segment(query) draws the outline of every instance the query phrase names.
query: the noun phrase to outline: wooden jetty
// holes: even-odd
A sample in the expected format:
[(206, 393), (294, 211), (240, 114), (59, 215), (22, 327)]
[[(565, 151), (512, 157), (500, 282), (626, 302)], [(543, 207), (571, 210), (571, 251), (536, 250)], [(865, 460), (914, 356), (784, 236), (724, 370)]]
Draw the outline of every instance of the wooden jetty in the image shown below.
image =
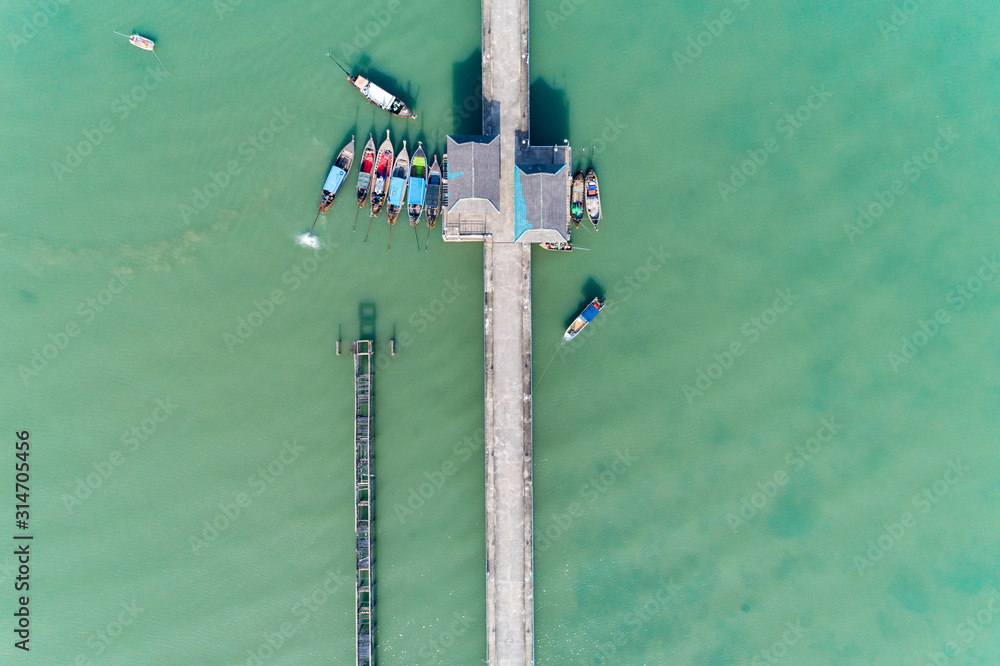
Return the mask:
[(373, 421), (373, 372), (374, 340), (357, 340), (353, 346), (355, 373), (355, 459), (356, 481), (355, 489), (356, 523), (356, 625), (357, 666), (374, 666), (374, 619), (373, 534), (374, 512)]

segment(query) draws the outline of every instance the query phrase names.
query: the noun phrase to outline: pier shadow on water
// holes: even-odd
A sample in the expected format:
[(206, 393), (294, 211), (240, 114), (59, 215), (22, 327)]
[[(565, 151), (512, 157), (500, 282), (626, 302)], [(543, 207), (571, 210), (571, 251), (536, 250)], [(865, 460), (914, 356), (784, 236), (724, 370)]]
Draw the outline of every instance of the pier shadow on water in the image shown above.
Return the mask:
[(376, 307), (374, 302), (370, 301), (364, 301), (359, 304), (359, 312), (360, 332), (359, 339), (365, 340), (375, 340), (376, 336)]
[(478, 47), (465, 59), (453, 64), (453, 89), (451, 117), (446, 119), (446, 125), (450, 125), (450, 133), (457, 135), (479, 135), (483, 132), (482, 119), (482, 51)]
[(543, 78), (537, 78), (530, 86), (529, 93), (530, 115), (530, 141), (532, 146), (543, 146), (564, 145), (564, 140), (569, 139), (569, 104), (565, 91), (556, 88), (551, 85)]
[(565, 321), (564, 325), (568, 327), (588, 304), (595, 298), (600, 296), (604, 296), (606, 292), (603, 286), (592, 277), (589, 277), (581, 289), (582, 299)]

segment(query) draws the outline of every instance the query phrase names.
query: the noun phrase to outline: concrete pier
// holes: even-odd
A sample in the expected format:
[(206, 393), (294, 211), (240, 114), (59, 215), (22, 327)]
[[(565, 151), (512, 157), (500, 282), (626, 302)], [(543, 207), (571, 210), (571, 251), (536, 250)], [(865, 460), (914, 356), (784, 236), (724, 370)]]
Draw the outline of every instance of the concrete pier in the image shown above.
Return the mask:
[(483, 26), (483, 134), (500, 136), (500, 166), (499, 215), (487, 217), (484, 239), (484, 303), (487, 602), (487, 663), (500, 666), (533, 664), (533, 568), (531, 354), (531, 251), (529, 243), (515, 242), (515, 163), (519, 152), (528, 146), (529, 112), (529, 71), (528, 66), (529, 0), (482, 0)]

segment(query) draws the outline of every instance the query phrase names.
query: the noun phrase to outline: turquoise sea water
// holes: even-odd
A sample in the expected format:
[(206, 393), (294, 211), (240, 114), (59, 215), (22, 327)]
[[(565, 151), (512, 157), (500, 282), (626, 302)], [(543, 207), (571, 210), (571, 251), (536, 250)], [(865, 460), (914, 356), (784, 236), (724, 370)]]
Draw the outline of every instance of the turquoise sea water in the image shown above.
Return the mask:
[[(536, 658), (543, 664), (857, 664), (994, 663), (1000, 651), (996, 537), (998, 354), (997, 119), (1000, 36), (990, 3), (855, 2), (777, 7), (756, 0), (609, 4), (585, 0), (532, 3), (533, 136), (536, 143), (569, 141), (578, 160), (593, 159), (601, 178), (605, 215), (599, 235), (581, 228), (573, 241), (590, 252), (534, 253)], [(353, 657), (352, 367), (333, 345), (357, 336), (359, 301), (377, 305), (377, 643), (381, 664), (475, 664), (485, 660), (481, 247), (431, 241), (419, 254), (407, 224), (396, 225), (390, 253), (384, 214), (364, 244), (367, 218), (354, 222), (349, 190), (316, 227), (327, 248), (319, 253), (293, 242), (311, 224), (325, 172), (345, 140), (386, 131), (440, 154), (447, 132), (477, 132), (480, 4), (407, 1), (267, 4), (232, 2), (2, 3), (0, 72), (4, 122), (0, 124), (0, 381), (4, 496), (1, 538), (13, 536), (14, 432), (28, 429), (31, 443), (31, 653), (13, 648), (14, 556), (1, 557), (2, 663), (298, 664), (348, 663)], [(421, 120), (391, 123), (347, 86), (326, 51), (402, 90)], [(554, 357), (558, 339), (592, 279), (613, 305), (575, 344)], [(112, 30), (152, 36), (169, 76)]]

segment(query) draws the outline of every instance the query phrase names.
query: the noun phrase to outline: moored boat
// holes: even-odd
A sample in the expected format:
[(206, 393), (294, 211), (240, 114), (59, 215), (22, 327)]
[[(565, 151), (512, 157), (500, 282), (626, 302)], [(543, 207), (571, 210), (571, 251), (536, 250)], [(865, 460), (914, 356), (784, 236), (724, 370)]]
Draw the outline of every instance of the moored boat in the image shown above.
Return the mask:
[(604, 305), (605, 301), (604, 297), (596, 297), (586, 306), (567, 329), (563, 337), (562, 343), (564, 344), (570, 341), (574, 338), (597, 316)]
[(368, 196), (371, 186), (371, 179), (375, 164), (375, 145), (371, 133), (369, 139), (364, 149), (359, 166), (358, 180), (357, 185), (357, 203), (359, 208), (364, 206)]
[(426, 155), (422, 147), (422, 142), (418, 142), (418, 148), (413, 156), (410, 168), (408, 188), (409, 193), (407, 198), (409, 219), (412, 226), (417, 226), (424, 206), (427, 186), (427, 164)]
[(598, 224), (601, 218), (601, 207), (599, 189), (596, 173), (593, 168), (588, 168), (585, 176), (586, 196), (586, 206), (588, 215), (594, 227), (595, 231), (598, 229)]
[(149, 51), (153, 51), (156, 43), (151, 39), (135, 33), (128, 35), (115, 31), (115, 33), (127, 38), (133, 45), (141, 49)]
[(436, 155), (430, 168), (428, 179), (424, 210), (427, 221), (428, 228), (434, 228), (440, 211), (442, 187), (441, 170)]
[(572, 182), (570, 204), (570, 211), (571, 219), (575, 225), (575, 228), (579, 228), (579, 222), (583, 219), (584, 211), (584, 176), (582, 171), (577, 171), (574, 175)]
[(377, 217), (385, 202), (385, 195), (391, 171), (393, 156), (393, 147), (390, 140), (389, 131), (387, 129), (387, 137), (380, 147), (376, 160), (373, 174), (374, 180), (371, 190), (372, 217)]
[(355, 152), (354, 145), (354, 138), (353, 134), (350, 142), (341, 150), (324, 183), (319, 208), (320, 213), (327, 213), (337, 194), (345, 181), (353, 162)]
[(409, 173), (410, 160), (406, 147), (405, 139), (402, 148), (396, 157), (389, 186), (387, 215), (389, 224), (394, 225), (404, 203)]
[(351, 83), (369, 102), (398, 117), (416, 119), (416, 115), (398, 98), (361, 75), (354, 76), (335, 59), (332, 55), (328, 53), (329, 57), (344, 71)]
[(572, 251), (573, 247), (572, 243), (564, 242), (560, 243), (544, 242), (540, 244), (543, 249), (555, 251)]

